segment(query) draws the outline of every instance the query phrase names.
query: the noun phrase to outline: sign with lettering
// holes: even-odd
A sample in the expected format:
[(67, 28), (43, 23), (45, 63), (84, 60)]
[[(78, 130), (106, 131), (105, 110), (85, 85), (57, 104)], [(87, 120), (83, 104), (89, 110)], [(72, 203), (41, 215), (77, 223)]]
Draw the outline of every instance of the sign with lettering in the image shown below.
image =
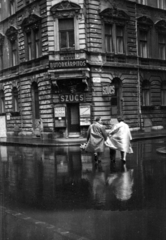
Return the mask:
[(63, 94), (59, 95), (59, 98), (60, 102), (64, 103), (67, 102), (84, 102), (85, 101), (84, 96), (84, 94)]
[(109, 85), (107, 86), (103, 86), (102, 89), (102, 94), (105, 96), (111, 96), (115, 94), (115, 86), (113, 85)]
[(6, 128), (6, 116), (0, 116), (0, 127), (1, 125), (0, 130), (0, 137), (6, 137), (6, 131), (7, 133)]
[(57, 117), (65, 117), (65, 107), (61, 106), (63, 107), (60, 107), (58, 106), (54, 108), (54, 116)]
[(79, 108), (80, 118), (80, 126), (88, 126), (92, 123), (90, 121), (91, 115), (91, 109), (90, 105), (85, 105), (81, 104)]
[(80, 67), (86, 67), (86, 60), (70, 60), (66, 61), (51, 61), (50, 64), (50, 69), (55, 69), (64, 68), (68, 68), (75, 67), (73, 68)]

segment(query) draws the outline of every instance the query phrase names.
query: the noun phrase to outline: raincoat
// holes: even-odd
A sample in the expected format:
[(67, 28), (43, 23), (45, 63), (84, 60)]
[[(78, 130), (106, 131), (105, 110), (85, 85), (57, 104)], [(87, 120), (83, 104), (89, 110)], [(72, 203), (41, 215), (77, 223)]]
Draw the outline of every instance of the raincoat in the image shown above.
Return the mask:
[(131, 147), (130, 140), (131, 142), (132, 138), (129, 127), (127, 124), (122, 121), (118, 123), (117, 123), (112, 130), (109, 131), (109, 139), (112, 145), (114, 145), (117, 150), (128, 153), (133, 153), (133, 151)]
[(86, 146), (85, 151), (90, 152), (104, 152), (105, 145), (104, 144), (104, 143), (107, 138), (107, 134), (105, 129), (104, 126), (97, 122), (93, 124), (89, 127), (87, 134), (87, 139), (88, 141)]

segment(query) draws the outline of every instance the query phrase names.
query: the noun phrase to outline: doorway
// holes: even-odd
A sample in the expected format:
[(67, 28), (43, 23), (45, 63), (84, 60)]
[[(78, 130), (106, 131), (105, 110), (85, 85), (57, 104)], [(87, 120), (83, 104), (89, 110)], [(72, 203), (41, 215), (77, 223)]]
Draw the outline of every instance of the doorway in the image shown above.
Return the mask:
[(79, 104), (77, 103), (72, 103), (74, 104), (69, 104), (67, 105), (67, 109), (68, 125), (68, 130), (69, 136), (74, 136), (74, 137), (79, 135), (80, 133), (80, 123), (79, 108)]

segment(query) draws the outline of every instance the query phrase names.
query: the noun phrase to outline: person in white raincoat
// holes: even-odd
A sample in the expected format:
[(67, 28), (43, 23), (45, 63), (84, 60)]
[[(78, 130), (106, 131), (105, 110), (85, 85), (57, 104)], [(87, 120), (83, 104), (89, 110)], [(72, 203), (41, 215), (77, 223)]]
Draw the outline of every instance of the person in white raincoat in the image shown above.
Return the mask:
[(114, 127), (113, 129), (109, 131), (109, 137), (112, 144), (113, 146), (114, 144), (115, 148), (121, 152), (121, 160), (125, 162), (126, 162), (126, 157), (127, 153), (133, 153), (133, 149), (132, 151), (130, 140), (131, 142), (132, 138), (130, 130), (128, 124), (125, 123), (122, 116), (118, 116), (117, 118), (118, 122)]

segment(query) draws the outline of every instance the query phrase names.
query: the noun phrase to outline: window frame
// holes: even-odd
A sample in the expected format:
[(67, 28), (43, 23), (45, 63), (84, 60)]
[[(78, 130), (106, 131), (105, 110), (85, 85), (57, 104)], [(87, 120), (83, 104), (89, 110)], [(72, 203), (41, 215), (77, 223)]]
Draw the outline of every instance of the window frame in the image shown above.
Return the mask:
[(13, 67), (17, 65), (17, 43), (15, 40), (10, 42), (11, 48), (11, 63)]
[(16, 4), (15, 0), (10, 0), (9, 3), (9, 12), (10, 16), (11, 16), (16, 13)]
[(166, 82), (163, 82), (161, 85), (161, 106), (162, 106), (166, 107)]
[(2, 89), (0, 89), (0, 114), (6, 113), (5, 112), (5, 97), (4, 90)]
[(0, 71), (3, 70), (3, 46), (4, 45), (0, 44)]
[[(75, 50), (75, 29), (74, 18), (69, 18), (65, 19), (58, 19), (58, 23), (59, 35), (59, 47), (60, 51), (69, 50)], [(64, 30), (60, 29), (60, 22), (62, 21), (66, 22), (64, 21), (69, 22), (67, 21), (72, 20), (72, 22), (73, 28), (71, 28), (69, 27), (68, 29)], [(67, 33), (65, 34), (66, 36), (66, 47), (61, 47), (62, 40), (61, 39), (62, 33)], [(70, 46), (70, 36), (71, 32), (73, 36), (72, 42), (73, 40), (73, 46)]]
[(144, 80), (142, 83), (141, 90), (141, 101), (142, 99), (141, 103), (141, 107), (147, 107), (151, 106), (151, 86), (149, 81), (148, 80)]
[[(149, 47), (148, 42), (148, 31), (140, 29), (139, 32), (139, 56), (142, 58), (148, 58), (149, 56), (149, 50), (148, 45)], [(144, 34), (146, 33), (146, 39), (142, 39), (141, 37), (141, 33), (145, 33)], [(146, 53), (145, 53), (143, 48), (145, 48), (146, 46)]]
[[(158, 36), (158, 51), (159, 59), (164, 60), (166, 60), (166, 34), (160, 33), (159, 31)], [(160, 41), (161, 38), (160, 37), (165, 40), (164, 42)], [(162, 51), (159, 50), (164, 47), (164, 49), (162, 49)], [(163, 54), (164, 52), (164, 56)]]
[(12, 102), (13, 112), (19, 112), (19, 95), (18, 88), (17, 87), (13, 87), (12, 92)]

